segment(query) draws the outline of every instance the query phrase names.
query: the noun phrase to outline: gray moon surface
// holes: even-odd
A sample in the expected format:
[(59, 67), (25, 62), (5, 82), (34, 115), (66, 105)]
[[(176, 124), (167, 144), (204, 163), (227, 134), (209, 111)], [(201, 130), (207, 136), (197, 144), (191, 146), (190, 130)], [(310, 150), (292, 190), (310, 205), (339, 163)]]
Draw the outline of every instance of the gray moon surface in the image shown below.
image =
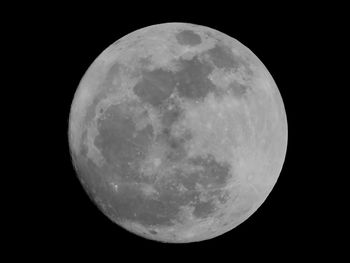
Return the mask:
[(102, 213), (119, 226), (141, 237), (161, 242), (181, 243), (201, 241), (217, 237), (233, 229), (246, 220), (261, 206), (275, 185), (282, 168), (286, 153), (288, 132), (286, 114), (281, 95), (269, 71), (252, 51), (234, 38), (214, 29), (198, 25), (182, 23), (166, 23), (151, 26), (137, 30), (123, 37), (105, 49), (88, 68), (77, 89), (72, 103), (69, 124), (69, 143), (76, 173), (86, 192)]

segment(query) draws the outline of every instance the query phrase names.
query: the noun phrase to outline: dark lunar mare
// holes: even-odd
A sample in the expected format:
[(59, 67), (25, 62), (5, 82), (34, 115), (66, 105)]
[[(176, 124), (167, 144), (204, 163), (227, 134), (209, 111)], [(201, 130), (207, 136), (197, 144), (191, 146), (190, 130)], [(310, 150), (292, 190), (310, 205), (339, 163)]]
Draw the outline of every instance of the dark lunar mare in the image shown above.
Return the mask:
[[(243, 71), (246, 75), (246, 77), (253, 77), (253, 72), (250, 67), (247, 61), (246, 61), (241, 57), (236, 55), (232, 52), (230, 48), (223, 44), (219, 43), (214, 47), (205, 52), (208, 56), (210, 62), (214, 64), (217, 68), (222, 69), (226, 71), (236, 71), (239, 67), (243, 67)], [(234, 81), (229, 85), (228, 92), (235, 97), (240, 99), (245, 96), (246, 93), (251, 89), (249, 86), (240, 84), (240, 83)]]
[(193, 31), (191, 30), (183, 30), (176, 34), (176, 38), (177, 42), (181, 45), (185, 45), (194, 46), (199, 45), (202, 41), (200, 36)]
[(197, 56), (189, 60), (183, 59), (179, 59), (175, 62), (179, 65), (180, 70), (176, 72), (173, 72), (161, 69), (156, 69), (151, 71), (145, 70), (141, 70), (141, 80), (137, 83), (133, 89), (135, 94), (144, 102), (148, 103), (155, 107), (157, 107), (164, 103), (176, 89), (180, 97), (192, 100), (203, 100), (209, 92), (215, 92), (216, 88), (214, 84), (208, 79), (208, 75), (212, 72), (213, 67), (207, 61), (201, 62)]
[[(180, 67), (179, 72), (173, 72), (161, 69), (149, 70), (141, 69), (141, 80), (132, 88), (141, 101), (141, 105), (146, 102), (162, 112), (161, 119), (162, 129), (161, 134), (155, 136), (151, 125), (140, 131), (136, 131), (135, 123), (131, 117), (121, 113), (117, 105), (110, 106), (98, 121), (99, 134), (95, 140), (95, 144), (108, 164), (98, 168), (91, 160), (88, 164), (94, 168), (83, 170), (89, 183), (103, 202), (111, 205), (111, 208), (107, 206), (108, 213), (121, 222), (126, 221), (137, 222), (145, 226), (168, 226), (178, 219), (181, 206), (190, 205), (194, 207), (193, 214), (199, 218), (208, 218), (216, 209), (215, 200), (225, 201), (222, 188), (230, 177), (229, 170), (229, 165), (216, 162), (212, 156), (187, 160), (184, 146), (191, 136), (176, 138), (171, 135), (171, 129), (174, 124), (181, 119), (183, 113), (180, 107), (170, 99), (171, 94), (176, 91), (180, 97), (190, 100), (203, 100), (210, 92), (216, 93), (217, 89), (207, 76), (213, 71), (213, 64), (196, 56), (189, 60), (181, 59), (177, 61)], [(202, 169), (195, 172), (190, 172), (179, 169), (175, 170), (173, 175), (168, 179), (161, 180), (153, 185), (159, 195), (146, 196), (140, 187), (140, 183), (153, 183), (148, 179), (139, 174), (139, 164), (146, 156), (148, 147), (155, 141), (151, 140), (162, 140), (166, 148), (166, 159), (170, 162), (184, 162)], [(225, 50), (216, 47), (211, 50), (207, 51), (214, 64), (219, 67), (233, 67), (237, 65), (233, 57), (228, 55)], [(106, 89), (114, 89), (113, 82), (114, 77), (119, 71), (118, 66), (112, 66), (103, 84)], [(200, 193), (196, 187), (199, 183), (206, 191), (206, 201), (200, 201)], [(118, 186), (117, 190), (107, 183), (108, 179), (112, 181), (115, 176), (118, 180)], [(185, 192), (180, 192), (181, 186), (187, 188)], [(172, 108), (167, 107), (169, 103), (174, 103)], [(86, 154), (86, 148), (82, 153)]]
[[(182, 206), (190, 205), (194, 207), (193, 214), (199, 218), (206, 218), (212, 214), (216, 208), (214, 200), (222, 195), (220, 188), (224, 185), (229, 175), (229, 168), (224, 164), (217, 163), (212, 157), (204, 159), (198, 158), (188, 160), (189, 164), (200, 167), (201, 171), (192, 173), (179, 169), (168, 179), (161, 180), (153, 185), (158, 194), (154, 196), (146, 196), (140, 187), (140, 183), (153, 183), (140, 175), (138, 165), (145, 156), (146, 151), (150, 144), (153, 130), (148, 128), (137, 132), (131, 117), (121, 113), (118, 105), (111, 105), (98, 121), (99, 134), (95, 140), (95, 144), (101, 152), (108, 164), (102, 168), (97, 168), (85, 170), (85, 174), (95, 173), (95, 176), (89, 176), (90, 180), (96, 180), (90, 184), (98, 188), (98, 195), (103, 202), (110, 204), (112, 208), (105, 208), (109, 214), (120, 222), (129, 221), (139, 223), (147, 227), (154, 226), (169, 226), (174, 224), (174, 220), (179, 220), (179, 214)], [(175, 138), (168, 134), (165, 140), (168, 144), (169, 152), (185, 154), (183, 149), (186, 139)], [(164, 127), (170, 128), (181, 116), (180, 111), (176, 107), (171, 110), (165, 111), (163, 117)], [(206, 201), (200, 201), (200, 192), (195, 188), (198, 183), (208, 190)], [(106, 184), (106, 180), (101, 179), (102, 174), (106, 179), (110, 178), (113, 182), (113, 176), (117, 176), (118, 186), (117, 191), (110, 185)], [(188, 190), (183, 193), (179, 190), (182, 184)], [(167, 158), (171, 161), (178, 162), (176, 158)]]
[(144, 70), (142, 73), (142, 77), (141, 81), (137, 83), (133, 89), (135, 94), (140, 97), (141, 100), (150, 104), (157, 107), (158, 106), (171, 95), (175, 87), (175, 80), (173, 75), (171, 72), (160, 69), (157, 69), (152, 71), (148, 71)]
[(201, 157), (190, 158), (189, 157), (188, 162), (193, 165), (203, 167), (204, 169), (200, 174), (201, 178), (200, 180), (201, 184), (207, 186), (211, 184), (215, 187), (220, 187), (224, 186), (229, 178), (230, 165), (227, 163), (222, 163), (222, 164), (216, 161), (213, 155), (207, 155), (209, 156), (205, 158)]
[[(206, 96), (210, 93), (222, 97), (222, 91), (213, 84), (208, 77), (215, 67), (229, 71), (235, 71), (242, 65), (247, 72), (251, 72), (247, 63), (244, 59), (233, 54), (229, 47), (221, 43), (219, 43), (212, 48), (202, 53), (195, 56), (191, 59), (186, 59), (180, 58), (174, 62), (180, 67), (180, 71), (174, 72), (162, 69), (156, 69), (151, 71), (143, 69), (140, 69), (141, 80), (134, 87), (134, 92), (142, 101), (150, 104), (155, 107), (161, 106), (170, 96), (175, 90), (180, 97), (193, 101), (203, 101)], [(229, 88), (234, 96), (241, 97), (246, 91), (247, 87), (241, 84), (236, 83), (232, 83)], [(186, 31), (183, 31), (182, 34), (190, 34)]]
[(241, 61), (241, 59), (234, 55), (230, 49), (230, 48), (222, 44), (217, 44), (212, 48), (205, 52), (209, 55), (211, 61), (213, 62), (216, 67), (225, 69), (229, 70), (230, 69), (235, 69), (240, 65)]
[(94, 142), (95, 146), (99, 149), (104, 158), (105, 161), (116, 170), (116, 174), (120, 177), (126, 179), (134, 179), (138, 176), (137, 171), (139, 162), (144, 158), (148, 148), (152, 142), (153, 133), (153, 129), (151, 125), (146, 126), (145, 128), (139, 131), (136, 130), (136, 125), (130, 116), (128, 116), (120, 110), (121, 106), (119, 105), (110, 105), (105, 111), (98, 120), (98, 127), (99, 133), (96, 137)]
[(161, 119), (161, 123), (163, 128), (169, 128), (182, 117), (183, 113), (183, 111), (180, 107), (178, 103), (171, 101), (169, 102), (168, 102), (166, 106), (167, 106), (171, 105), (172, 107), (170, 109), (166, 107), (160, 111), (162, 112)]
[(201, 62), (196, 56), (190, 60), (180, 60), (181, 69), (179, 72), (173, 73), (177, 83), (177, 87), (176, 87), (180, 97), (192, 100), (203, 100), (207, 96), (209, 92), (215, 92), (217, 89), (207, 76), (212, 72), (213, 68), (209, 63), (205, 62)]
[(245, 96), (249, 89), (249, 87), (245, 85), (243, 85), (237, 82), (232, 82), (229, 86), (229, 91), (235, 98), (239, 98), (239, 99)]

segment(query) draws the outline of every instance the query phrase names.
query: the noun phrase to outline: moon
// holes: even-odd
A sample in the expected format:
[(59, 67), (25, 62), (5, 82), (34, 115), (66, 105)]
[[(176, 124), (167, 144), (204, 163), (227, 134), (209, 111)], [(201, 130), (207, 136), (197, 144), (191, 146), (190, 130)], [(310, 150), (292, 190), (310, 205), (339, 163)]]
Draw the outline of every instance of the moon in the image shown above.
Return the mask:
[(198, 25), (183, 23), (166, 23), (154, 25), (134, 31), (115, 42), (103, 51), (90, 66), (81, 81), (72, 102), (69, 124), (69, 141), (73, 163), (78, 177), (88, 195), (104, 215), (121, 227), (141, 237), (155, 241), (177, 243), (196, 242), (214, 238), (233, 229), (250, 217), (263, 203), (276, 183), (284, 162), (287, 145), (287, 119), (281, 95), (269, 71), (252, 51), (235, 39), (214, 29)]

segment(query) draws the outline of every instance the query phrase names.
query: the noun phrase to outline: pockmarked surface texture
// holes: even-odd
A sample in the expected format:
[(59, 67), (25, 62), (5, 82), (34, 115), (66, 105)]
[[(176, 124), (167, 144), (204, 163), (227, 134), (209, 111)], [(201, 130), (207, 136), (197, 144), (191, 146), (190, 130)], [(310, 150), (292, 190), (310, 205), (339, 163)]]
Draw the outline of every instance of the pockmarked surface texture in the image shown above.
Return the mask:
[(287, 147), (287, 120), (281, 96), (273, 79), (262, 63), (251, 51), (236, 40), (213, 29), (197, 25), (178, 23), (166, 23), (143, 28), (124, 37), (106, 49), (92, 64), (83, 78), (77, 91), (71, 108), (69, 134), (72, 158), (80, 181), (91, 198), (105, 215), (122, 227), (143, 237), (163, 242), (193, 242), (212, 238), (231, 230), (252, 215), (264, 201), (272, 189), (281, 171)]

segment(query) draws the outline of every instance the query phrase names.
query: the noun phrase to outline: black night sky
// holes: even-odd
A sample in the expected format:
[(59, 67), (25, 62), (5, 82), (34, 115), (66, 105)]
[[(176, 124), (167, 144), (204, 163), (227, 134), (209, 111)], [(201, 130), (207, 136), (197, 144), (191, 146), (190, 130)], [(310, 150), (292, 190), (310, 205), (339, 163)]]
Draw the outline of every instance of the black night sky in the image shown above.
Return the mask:
[[(29, 20), (31, 26), (21, 25), (26, 39), (32, 41), (29, 45), (31, 61), (35, 61), (32, 69), (39, 75), (31, 84), (35, 89), (33, 101), (37, 102), (30, 108), (35, 111), (37, 126), (27, 120), (29, 129), (38, 138), (33, 146), (33, 158), (36, 162), (30, 175), (35, 183), (29, 196), (31, 205), (25, 204), (21, 218), (29, 217), (26, 231), (16, 234), (16, 239), (28, 244), (27, 249), (33, 254), (47, 255), (50, 259), (59, 254), (68, 260), (70, 256), (106, 255), (114, 261), (141, 259), (147, 262), (154, 259), (187, 261), (186, 255), (194, 256), (195, 262), (200, 259), (233, 261), (254, 258), (265, 260), (273, 257), (282, 262), (316, 250), (310, 246), (325, 238), (320, 233), (315, 215), (320, 213), (316, 198), (309, 191), (319, 191), (312, 185), (317, 173), (314, 167), (320, 164), (311, 157), (320, 136), (313, 131), (319, 119), (309, 117), (319, 115), (311, 90), (315, 90), (315, 84), (309, 79), (316, 76), (312, 68), (319, 49), (317, 38), (322, 20), (310, 19), (310, 13), (302, 8), (289, 11), (282, 7), (279, 12), (236, 12), (234, 7), (191, 9), (184, 8), (176, 12), (171, 7), (145, 10), (135, 4), (134, 8), (100, 7), (89, 11), (45, 5), (44, 12), (33, 12)], [(92, 62), (109, 45), (125, 35), (140, 28), (166, 22), (184, 22), (202, 25), (213, 28), (237, 39), (251, 50), (265, 65), (273, 77), (282, 96), (287, 115), (288, 127), (288, 143), (286, 159), (277, 183), (265, 202), (249, 219), (231, 231), (211, 240), (187, 244), (168, 244), (147, 240), (128, 232), (110, 221), (89, 199), (77, 177), (71, 159), (68, 141), (68, 117), (73, 97), (81, 79)], [(163, 5), (175, 5), (164, 1)], [(114, 14), (109, 10), (114, 8)]]

